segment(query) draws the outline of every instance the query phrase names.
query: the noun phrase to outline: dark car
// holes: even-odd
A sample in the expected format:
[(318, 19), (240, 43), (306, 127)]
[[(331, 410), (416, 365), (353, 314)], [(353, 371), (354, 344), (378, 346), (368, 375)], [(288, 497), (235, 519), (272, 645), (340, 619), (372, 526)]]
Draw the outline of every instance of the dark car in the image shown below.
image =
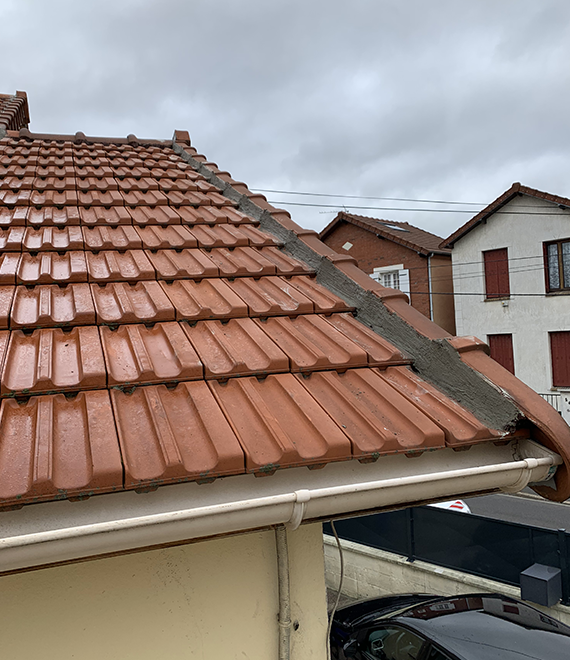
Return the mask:
[(336, 611), (331, 630), (331, 656), (340, 660), (570, 660), (570, 628), (523, 602), (498, 594), (471, 594), (449, 597), (420, 594), (406, 594), (362, 601)]

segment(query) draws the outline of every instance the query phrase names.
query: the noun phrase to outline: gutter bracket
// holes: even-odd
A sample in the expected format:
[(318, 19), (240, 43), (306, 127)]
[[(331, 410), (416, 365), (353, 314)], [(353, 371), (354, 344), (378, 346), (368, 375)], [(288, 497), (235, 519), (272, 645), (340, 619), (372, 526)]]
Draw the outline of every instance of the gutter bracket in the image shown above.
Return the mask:
[(295, 500), (291, 517), (286, 524), (287, 528), (292, 531), (296, 530), (302, 522), (305, 514), (306, 504), (311, 500), (311, 494), (309, 490), (305, 489), (295, 491)]

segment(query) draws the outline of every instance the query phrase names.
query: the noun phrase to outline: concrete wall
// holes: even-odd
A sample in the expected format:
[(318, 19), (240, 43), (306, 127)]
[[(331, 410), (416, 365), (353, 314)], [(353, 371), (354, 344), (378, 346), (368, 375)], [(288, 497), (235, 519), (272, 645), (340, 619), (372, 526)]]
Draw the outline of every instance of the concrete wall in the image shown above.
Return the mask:
[[(421, 561), (409, 562), (403, 557), (348, 541), (342, 543), (345, 566), (345, 574), (342, 591), (344, 595), (356, 599), (403, 593), (430, 593), (436, 595), (453, 595), (469, 593), (500, 593), (516, 598), (520, 598), (520, 589), (453, 570), (441, 568)], [(325, 565), (327, 586), (336, 591), (339, 585), (340, 567), (339, 554), (336, 542), (332, 537), (325, 536)], [(555, 619), (570, 625), (570, 607), (560, 605), (550, 608), (533, 605)]]
[(430, 318), (430, 303), (428, 295), (416, 293), (415, 292), (429, 292), (428, 269), (428, 260), (414, 251), (390, 240), (377, 237), (374, 233), (347, 222), (340, 222), (324, 240), (326, 244), (340, 253), (347, 253), (342, 247), (347, 241), (353, 244), (348, 253), (357, 260), (359, 268), (370, 275), (374, 268), (392, 265), (403, 264), (405, 269), (410, 269), (410, 279), (411, 305)]
[[(278, 641), (277, 567), (273, 532), (247, 534), (171, 548), (0, 577), (0, 616), (2, 620), (2, 657), (18, 659), (39, 658), (46, 659), (114, 660), (238, 658), (260, 660), (277, 657)], [(289, 534), (292, 602), (292, 618), (300, 623), (298, 629), (292, 633), (292, 659), (325, 660), (326, 612), (321, 524), (306, 525)]]
[[(515, 199), (489, 218), (488, 222), (477, 227), (455, 244), (452, 254), (455, 294), (478, 292), (476, 296), (458, 295), (455, 300), (457, 335), (474, 335), (486, 341), (489, 334), (512, 333), (516, 376), (538, 392), (549, 392), (552, 388), (551, 360), (548, 332), (570, 330), (570, 298), (566, 295), (546, 295), (543, 250), (543, 242), (570, 237), (570, 211), (563, 211), (555, 205), (538, 199), (525, 196)], [(511, 299), (504, 304), (499, 300), (486, 300), (482, 251), (508, 247)], [(537, 294), (531, 297), (517, 297), (516, 293)], [(525, 217), (524, 213), (534, 213)]]

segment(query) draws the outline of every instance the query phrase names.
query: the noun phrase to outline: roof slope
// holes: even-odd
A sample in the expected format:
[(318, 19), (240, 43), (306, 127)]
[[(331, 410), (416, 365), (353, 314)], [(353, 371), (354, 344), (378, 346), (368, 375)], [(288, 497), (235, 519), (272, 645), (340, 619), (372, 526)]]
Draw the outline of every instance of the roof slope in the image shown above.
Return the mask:
[[(462, 448), (529, 434), (569, 459), (570, 430), (542, 399), (498, 367), (475, 340), (454, 345), (449, 336), (408, 304), (405, 294), (382, 287), (357, 268), (351, 256), (334, 253), (313, 232), (300, 229), (289, 217), (197, 153), (185, 132), (177, 131), (172, 141), (36, 135), (24, 129), (0, 139), (0, 506), (13, 507), (28, 503), (133, 489), (144, 490), (188, 480), (202, 482), (247, 472), (262, 475), (293, 466), (321, 467), (332, 462), (356, 459), (365, 463), (391, 453), (415, 454), (444, 447)], [(544, 490), (553, 499), (569, 496), (568, 473), (565, 465), (557, 473), (558, 491)]]
[(455, 242), (464, 236), (494, 213), (498, 211), (515, 197), (524, 195), (544, 200), (565, 208), (570, 208), (570, 199), (534, 189), (515, 182), (511, 187), (447, 238), (441, 244), (441, 248), (452, 248)]
[(450, 254), (450, 249), (440, 247), (443, 238), (405, 222), (400, 222), (378, 219), (349, 213), (342, 211), (320, 232), (319, 238), (324, 241), (338, 224), (344, 221), (353, 224), (382, 237), (409, 248), (424, 255), (435, 254)]

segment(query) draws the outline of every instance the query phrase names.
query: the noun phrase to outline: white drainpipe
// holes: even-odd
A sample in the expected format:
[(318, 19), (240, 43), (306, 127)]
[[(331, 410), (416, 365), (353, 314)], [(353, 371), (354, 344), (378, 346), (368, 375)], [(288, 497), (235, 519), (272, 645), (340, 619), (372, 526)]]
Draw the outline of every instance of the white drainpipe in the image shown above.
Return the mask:
[(289, 660), (290, 654), (291, 619), (290, 604), (290, 584), (287, 531), (284, 525), (278, 525), (275, 530), (278, 572), (279, 614), (278, 613), (279, 635), (279, 660)]

